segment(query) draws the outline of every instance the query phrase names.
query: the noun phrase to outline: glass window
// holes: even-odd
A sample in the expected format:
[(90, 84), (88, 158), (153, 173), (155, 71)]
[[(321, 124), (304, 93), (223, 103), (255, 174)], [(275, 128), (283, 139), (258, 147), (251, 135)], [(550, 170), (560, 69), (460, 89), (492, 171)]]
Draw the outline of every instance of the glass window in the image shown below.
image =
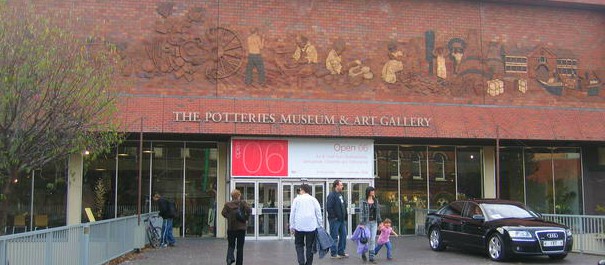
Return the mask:
[(435, 172), (434, 170), (435, 176), (435, 180), (444, 181), (446, 180), (445, 170), (446, 158), (444, 154), (440, 153), (436, 153), (434, 156), (434, 160), (433, 161), (435, 164)]
[(412, 175), (412, 179), (419, 180), (421, 180), (426, 179), (427, 171), (428, 170), (426, 166), (427, 162), (426, 160), (426, 156), (425, 154), (424, 156), (422, 152), (416, 152), (411, 154), (410, 161), (410, 168)]
[[(501, 198), (524, 202), (530, 207), (541, 213), (572, 214), (583, 214), (582, 187), (581, 153), (579, 148), (502, 148), (500, 154)], [(524, 174), (525, 178), (520, 174), (521, 168), (525, 168)], [(525, 195), (526, 200), (522, 199)]]
[[(350, 214), (352, 214), (352, 222), (351, 220), (352, 226), (350, 227), (357, 227), (359, 219), (360, 207), (360, 201), (365, 198), (365, 191), (369, 184), (367, 183), (351, 183), (350, 189), (351, 195), (350, 199), (351, 205)], [(345, 193), (350, 187), (345, 182), (344, 189)], [(398, 218), (397, 222), (393, 221), (393, 225), (399, 229)], [(384, 200), (380, 199), (387, 196), (379, 197), (381, 204)], [(381, 196), (380, 191), (377, 196)], [(392, 208), (390, 212), (393, 212)], [(400, 230), (395, 230), (398, 231)]]
[(500, 150), (500, 198), (510, 200), (525, 202), (525, 197), (524, 193), (525, 189), (524, 181), (523, 160), (523, 149), (514, 147), (501, 147)]
[(559, 148), (554, 150), (553, 155), (553, 161), (555, 188), (555, 213), (560, 214), (582, 214), (582, 204), (581, 159), (579, 148)]
[(587, 145), (582, 147), (583, 170), (584, 186), (583, 191), (585, 200), (584, 204), (585, 214), (590, 215), (605, 215), (605, 191), (605, 146)]
[(487, 216), (490, 220), (508, 218), (533, 218), (538, 217), (531, 212), (523, 208), (516, 205), (506, 204), (481, 204), (486, 211)]
[(455, 147), (428, 147), (428, 165), (430, 201), (429, 206), (430, 209), (437, 209), (456, 199), (456, 186), (455, 182), (456, 178), (455, 171), (455, 163), (456, 159), (455, 154)]
[[(82, 195), (82, 207), (91, 209), (97, 220), (133, 215), (137, 213), (139, 188), (139, 161), (141, 161), (141, 212), (156, 211), (158, 206), (150, 200), (152, 192), (158, 192), (167, 198), (176, 202), (179, 212), (185, 206), (187, 234), (201, 236), (215, 236), (216, 221), (217, 148), (215, 143), (168, 142), (150, 141), (143, 142), (142, 159), (139, 159), (139, 141), (125, 141), (118, 147), (106, 154), (94, 157), (86, 156), (84, 160)], [(17, 195), (10, 198), (14, 202), (8, 212), (8, 225), (12, 226), (14, 216), (25, 217), (27, 228), (61, 226), (66, 224), (67, 160), (56, 163), (52, 163), (33, 173), (19, 180), (13, 182)], [(174, 227), (180, 228), (184, 222), (180, 216), (175, 219)], [(34, 184), (33, 201), (33, 211), (30, 197), (32, 184)], [(82, 221), (87, 222), (87, 217), (83, 214)], [(184, 186), (187, 192), (182, 192)], [(182, 201), (185, 193), (185, 202)], [(20, 231), (25, 231), (23, 226)], [(151, 184), (149, 178), (153, 179)]]
[[(185, 148), (183, 142), (153, 142), (151, 147), (152, 167), (152, 193), (159, 192), (165, 198), (176, 203), (178, 212), (182, 214), (183, 196), (184, 168), (184, 158)], [(180, 214), (173, 222), (173, 227), (176, 228), (175, 236), (182, 234), (180, 230), (183, 221)]]
[[(67, 177), (67, 161), (59, 161), (57, 162), (51, 163), (40, 170), (36, 170), (34, 174), (34, 207), (33, 211), (34, 215), (34, 222), (33, 227), (44, 227), (43, 223), (36, 224), (36, 216), (41, 216), (46, 218), (46, 227), (56, 227), (66, 225), (67, 188), (66, 175)], [(37, 220), (45, 220), (43, 218)]]
[(464, 202), (460, 202), (462, 201), (458, 202), (455, 202), (449, 205), (445, 206), (439, 210), (439, 214), (450, 215), (460, 216), (464, 207)]
[[(139, 166), (139, 159), (140, 154), (139, 149), (140, 144), (139, 141), (127, 141), (118, 147), (117, 161), (118, 165), (117, 175), (115, 179), (117, 186), (117, 210), (116, 214), (118, 217), (125, 216), (129, 216), (137, 213)], [(148, 212), (150, 203), (150, 189), (149, 182), (150, 162), (153, 155), (151, 148), (151, 141), (143, 142), (141, 173), (141, 202), (142, 212)]]
[(397, 146), (376, 146), (375, 154), (376, 160), (376, 175), (377, 179), (384, 179), (397, 178), (399, 174), (398, 169), (398, 161)]
[(478, 204), (477, 204), (473, 202), (468, 202), (467, 201), (466, 206), (464, 209), (463, 216), (468, 218), (472, 218), (474, 214), (475, 215), (483, 215), (483, 213)]
[(401, 209), (400, 213), (401, 219), (401, 234), (412, 234), (415, 232), (416, 214), (416, 210), (421, 211), (428, 209), (427, 194), (427, 159), (426, 146), (409, 146), (399, 145), (400, 168), (401, 182), (400, 187)]
[(483, 198), (483, 159), (482, 148), (474, 147), (466, 147), (462, 148), (458, 147), (456, 156), (457, 166), (457, 199), (479, 198)]
[[(258, 207), (255, 203), (255, 183), (247, 183), (237, 182), (235, 189), (237, 189), (241, 192), (242, 196), (241, 195), (241, 200), (245, 201), (253, 208)], [(248, 220), (247, 225), (246, 236), (255, 236), (255, 222), (256, 218), (254, 216), (250, 216), (249, 222)]]
[(214, 236), (216, 227), (217, 211), (216, 199), (217, 193), (216, 189), (217, 177), (217, 150), (207, 145), (200, 143), (192, 143), (186, 142), (186, 146), (183, 150), (183, 156), (185, 159), (185, 219), (186, 235), (203, 236)]
[[(84, 167), (82, 193), (82, 202), (83, 208), (90, 208), (96, 220), (101, 220), (114, 218), (114, 186), (116, 155), (115, 150), (112, 151), (93, 160), (91, 156), (85, 156)], [(83, 221), (88, 223), (89, 219), (84, 216), (83, 215)]]
[[(398, 185), (399, 187), (399, 164), (398, 145), (380, 145), (375, 147), (375, 152), (381, 155), (377, 155), (380, 166), (378, 169), (378, 178), (375, 179), (375, 186), (377, 190), (376, 195), (381, 205), (381, 213), (382, 219), (388, 218), (392, 220), (394, 230), (400, 232), (400, 228), (399, 221), (400, 219)], [(357, 191), (354, 186), (352, 192)], [(362, 190), (360, 194), (364, 194)]]
[(7, 200), (6, 218), (6, 222), (2, 228), (3, 233), (7, 234), (25, 232), (38, 228), (42, 228), (62, 226), (66, 225), (67, 185), (66, 179), (67, 173), (67, 160), (52, 162), (19, 178), (10, 179), (11, 193), (4, 198)]
[(525, 148), (525, 162), (526, 184), (526, 193), (527, 199), (526, 204), (540, 213), (554, 213), (553, 196), (553, 179), (552, 154), (550, 150), (545, 148)]

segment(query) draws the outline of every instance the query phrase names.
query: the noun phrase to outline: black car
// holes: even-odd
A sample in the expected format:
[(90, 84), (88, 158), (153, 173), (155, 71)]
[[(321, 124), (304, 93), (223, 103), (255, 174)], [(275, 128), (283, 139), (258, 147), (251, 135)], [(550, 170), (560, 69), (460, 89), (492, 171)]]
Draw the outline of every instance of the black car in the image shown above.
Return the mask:
[(427, 215), (425, 226), (431, 249), (438, 251), (444, 250), (448, 246), (459, 248), (472, 248), (485, 250), (491, 259), (497, 261), (502, 261), (516, 255), (547, 255), (552, 259), (564, 259), (572, 249), (573, 241), (570, 229), (563, 225), (543, 220), (540, 216), (527, 208), (524, 204), (512, 201), (489, 199), (475, 199), (454, 201), (438, 210)]

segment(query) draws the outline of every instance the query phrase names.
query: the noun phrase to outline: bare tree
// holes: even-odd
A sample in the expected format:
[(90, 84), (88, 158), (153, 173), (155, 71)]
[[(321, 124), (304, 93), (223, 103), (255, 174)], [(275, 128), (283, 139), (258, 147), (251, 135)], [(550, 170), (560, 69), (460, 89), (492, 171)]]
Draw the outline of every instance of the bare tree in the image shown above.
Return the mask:
[(31, 8), (10, 6), (0, 1), (0, 193), (0, 227), (5, 226), (8, 207), (13, 197), (11, 188), (13, 183), (18, 181), (34, 169), (38, 169), (52, 161), (66, 159), (69, 155), (87, 150), (105, 151), (119, 142), (122, 136), (118, 131), (119, 124), (113, 117), (117, 110), (113, 79), (116, 59), (116, 50), (106, 43), (91, 37), (81, 40), (68, 31), (56, 26), (50, 18), (34, 14)]

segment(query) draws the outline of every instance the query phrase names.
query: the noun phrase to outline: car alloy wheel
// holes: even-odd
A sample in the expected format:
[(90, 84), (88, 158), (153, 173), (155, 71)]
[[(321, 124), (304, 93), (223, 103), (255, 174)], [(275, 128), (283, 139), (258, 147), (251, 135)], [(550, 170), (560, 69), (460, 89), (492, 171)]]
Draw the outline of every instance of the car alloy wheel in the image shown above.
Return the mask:
[(445, 249), (445, 246), (443, 242), (442, 241), (441, 234), (439, 228), (434, 228), (430, 230), (429, 240), (430, 246), (432, 250), (439, 251)]
[(504, 243), (501, 236), (500, 235), (496, 233), (491, 236), (488, 242), (488, 253), (491, 259), (497, 261), (502, 261), (506, 259), (506, 251)]

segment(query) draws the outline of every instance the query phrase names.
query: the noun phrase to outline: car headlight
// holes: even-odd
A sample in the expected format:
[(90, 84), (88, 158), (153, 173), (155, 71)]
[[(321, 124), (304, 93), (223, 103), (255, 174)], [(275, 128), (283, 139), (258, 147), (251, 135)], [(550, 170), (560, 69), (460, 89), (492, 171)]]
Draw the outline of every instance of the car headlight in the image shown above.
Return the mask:
[(532, 238), (531, 234), (527, 231), (508, 231), (510, 237), (513, 238)]
[(565, 230), (566, 234), (567, 237), (571, 237), (572, 235), (572, 233), (570, 229), (567, 229)]

